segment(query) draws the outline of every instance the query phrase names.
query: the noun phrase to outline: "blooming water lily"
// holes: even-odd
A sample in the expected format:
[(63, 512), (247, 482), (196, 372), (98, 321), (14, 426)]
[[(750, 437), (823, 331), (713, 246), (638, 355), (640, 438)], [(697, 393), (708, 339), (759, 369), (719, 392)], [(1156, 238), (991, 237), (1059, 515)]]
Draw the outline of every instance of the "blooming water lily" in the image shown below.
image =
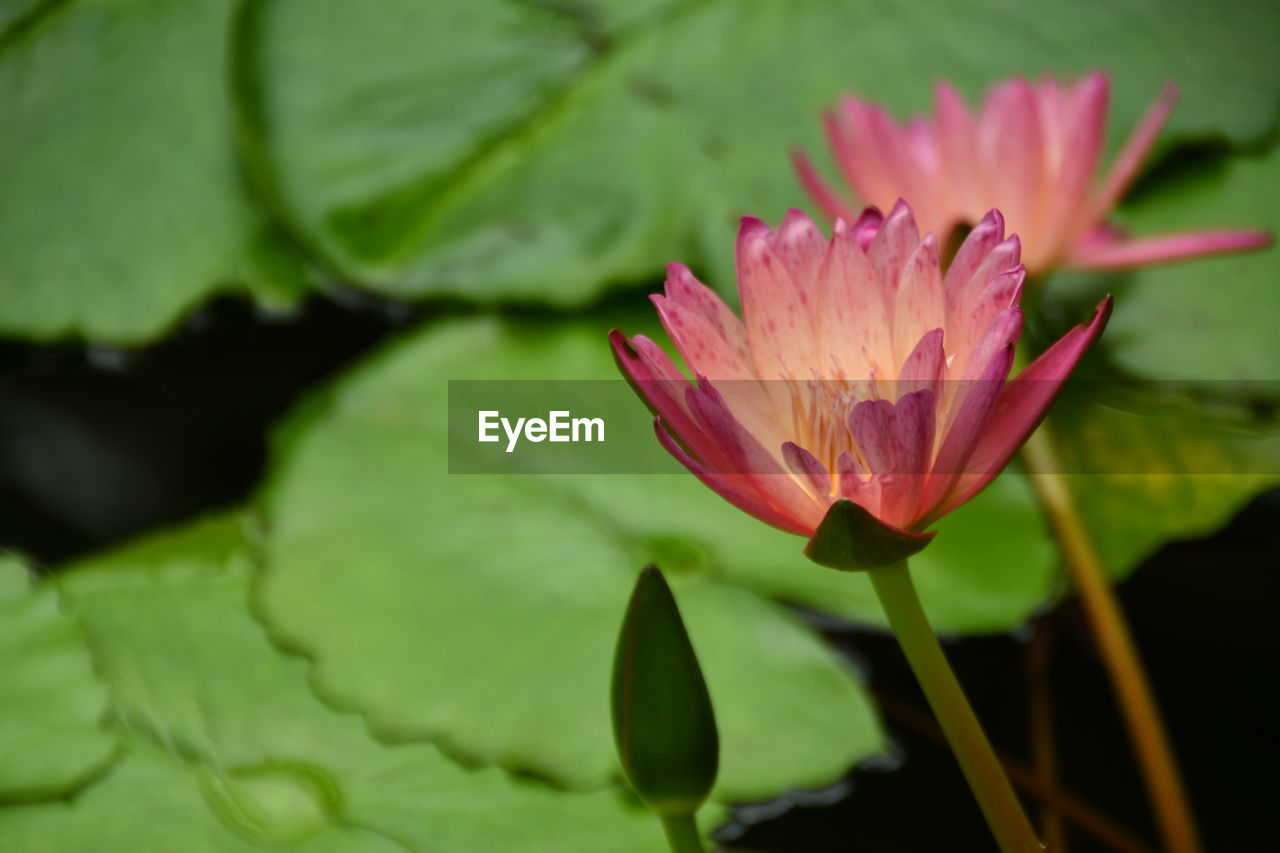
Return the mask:
[[(879, 105), (857, 97), (846, 97), (825, 118), (827, 138), (842, 176), (861, 203), (886, 207), (902, 196), (909, 200), (923, 229), (945, 237), (957, 226), (972, 225), (989, 209), (999, 209), (1023, 243), (1023, 261), (1032, 275), (1040, 276), (1059, 266), (1084, 269), (1116, 269), (1261, 247), (1270, 242), (1266, 233), (1242, 229), (1197, 231), (1131, 239), (1105, 220), (1132, 184), (1176, 101), (1177, 89), (1168, 84), (1129, 137), (1103, 177), (1096, 177), (1104, 145), (1110, 86), (1106, 75), (1094, 72), (1073, 83), (1048, 78), (1037, 84), (1017, 77), (993, 88), (976, 115), (949, 83), (937, 84), (935, 114), (898, 123)], [(794, 155), (801, 180), (827, 217), (848, 219), (853, 208), (825, 184), (804, 154)]]

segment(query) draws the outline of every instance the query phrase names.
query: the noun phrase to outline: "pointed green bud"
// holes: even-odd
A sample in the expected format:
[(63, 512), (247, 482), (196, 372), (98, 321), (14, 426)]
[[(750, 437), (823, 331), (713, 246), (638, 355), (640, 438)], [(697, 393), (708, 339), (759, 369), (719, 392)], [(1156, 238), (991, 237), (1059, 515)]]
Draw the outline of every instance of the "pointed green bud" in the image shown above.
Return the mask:
[(805, 548), (805, 554), (813, 561), (823, 566), (845, 571), (863, 571), (895, 565), (920, 552), (937, 533), (917, 533), (885, 524), (861, 506), (848, 500), (840, 500), (832, 505)]
[(672, 592), (660, 571), (651, 565), (643, 570), (637, 580), (618, 640), (613, 673), (612, 700), (614, 734), (621, 762), (633, 789), (652, 810), (663, 816), (692, 815), (710, 792), (716, 779), (718, 760), (718, 735), (712, 705), (700, 668)]

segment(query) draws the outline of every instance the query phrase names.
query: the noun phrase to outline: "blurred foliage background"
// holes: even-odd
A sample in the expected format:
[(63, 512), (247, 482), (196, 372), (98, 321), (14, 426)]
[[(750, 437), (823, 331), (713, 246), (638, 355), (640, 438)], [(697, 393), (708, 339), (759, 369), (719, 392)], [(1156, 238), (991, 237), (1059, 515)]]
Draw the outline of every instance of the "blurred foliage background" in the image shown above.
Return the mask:
[[(807, 206), (786, 157), (796, 145), (822, 157), (819, 115), (843, 91), (859, 91), (901, 114), (928, 109), (934, 80), (948, 78), (972, 98), (1008, 74), (1110, 72), (1112, 151), (1168, 78), (1184, 95), (1120, 221), (1138, 232), (1197, 226), (1279, 227), (1280, 5), (1264, 0), (906, 3), (883, 0), (246, 0), (0, 0), (0, 542), (12, 552), (0, 564), (0, 849), (18, 851), (662, 850), (661, 831), (622, 794), (606, 713), (612, 644), (636, 570), (651, 561), (667, 570), (699, 653), (722, 727), (722, 769), (707, 829), (728, 821), (738, 843), (768, 850), (937, 849), (938, 837), (985, 842), (957, 775), (892, 693), (902, 682), (869, 585), (801, 560), (800, 541), (746, 518), (687, 476), (448, 476), (445, 472), (447, 379), (612, 379), (606, 329), (653, 330), (647, 300), (666, 262), (680, 258), (732, 300), (736, 219)], [(1071, 393), (1055, 414), (1081, 466), (1139, 472), (1075, 477), (1077, 495), (1117, 582), (1157, 555), (1125, 589), (1171, 715), (1212, 849), (1263, 849), (1265, 827), (1245, 791), (1265, 766), (1256, 691), (1275, 671), (1276, 640), (1262, 631), (1277, 549), (1273, 491), (1207, 545), (1162, 546), (1215, 533), (1278, 479), (1280, 252), (1270, 251), (1118, 275), (1053, 278), (1030, 330), (1043, 341), (1084, 316), (1102, 291), (1116, 293), (1115, 318), (1085, 370), (1133, 388), (1133, 406)], [(1079, 849), (1140, 849), (1148, 821), (1108, 699), (1029, 488), (1015, 471), (940, 526), (938, 542), (915, 561), (925, 606), (954, 649), (1001, 747), (1025, 753), (1025, 626), (1053, 626), (1058, 728), (1089, 762), (1064, 759), (1065, 783), (1130, 834), (1080, 833)], [(938, 822), (919, 822), (919, 797), (937, 792)]]

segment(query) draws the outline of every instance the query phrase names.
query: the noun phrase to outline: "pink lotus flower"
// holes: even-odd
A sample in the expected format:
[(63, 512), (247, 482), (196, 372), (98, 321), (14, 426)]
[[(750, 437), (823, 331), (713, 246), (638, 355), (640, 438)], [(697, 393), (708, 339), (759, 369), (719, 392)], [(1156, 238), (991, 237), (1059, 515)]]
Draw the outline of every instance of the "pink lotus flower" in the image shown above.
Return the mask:
[(681, 264), (670, 265), (664, 295), (651, 296), (668, 333), (697, 382), (688, 381), (658, 345), (642, 335), (628, 340), (616, 329), (610, 336), (619, 365), (655, 414), (655, 430), (666, 449), (713, 490), (741, 509), (782, 530), (811, 537), (831, 505), (845, 497), (889, 526), (917, 532), (975, 495), (992, 480), (1037, 425), (1069, 373), (1106, 322), (1111, 300), (1104, 300), (1088, 324), (1075, 327), (1011, 382), (1007, 382), (1023, 320), (1018, 303), (1024, 277), (1018, 237), (1005, 238), (1002, 216), (993, 210), (970, 232), (944, 276), (934, 235), (920, 239), (910, 208), (899, 201), (887, 219), (870, 210), (850, 226), (838, 219), (830, 241), (802, 212), (791, 210), (776, 233), (755, 218), (744, 219), (738, 239), (737, 262), (743, 321)]
[[(1263, 247), (1271, 241), (1266, 233), (1248, 230), (1199, 231), (1132, 240), (1104, 221), (1133, 181), (1177, 99), (1176, 89), (1168, 84), (1135, 129), (1102, 180), (1094, 180), (1104, 142), (1110, 83), (1104, 74), (1093, 73), (1070, 85), (1049, 78), (1037, 85), (1016, 77), (992, 89), (977, 116), (970, 112), (960, 95), (946, 82), (936, 86), (936, 116), (897, 124), (882, 107), (855, 97), (843, 98), (837, 112), (825, 115), (827, 136), (842, 174), (862, 203), (886, 207), (900, 197), (910, 200), (923, 229), (947, 237), (954, 227), (974, 223), (989, 209), (999, 209), (1023, 242), (1025, 267), (1036, 276), (1060, 266), (1087, 269), (1115, 269)], [(801, 180), (819, 207), (831, 218), (850, 218), (850, 208), (820, 179), (808, 159), (798, 152), (794, 159)]]

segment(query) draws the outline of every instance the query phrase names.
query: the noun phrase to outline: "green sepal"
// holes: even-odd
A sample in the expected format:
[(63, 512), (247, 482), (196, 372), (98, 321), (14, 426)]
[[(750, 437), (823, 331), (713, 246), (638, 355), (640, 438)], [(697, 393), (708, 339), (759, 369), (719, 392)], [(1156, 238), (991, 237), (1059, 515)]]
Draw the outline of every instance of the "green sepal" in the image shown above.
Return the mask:
[(865, 571), (895, 565), (918, 553), (928, 545), (936, 533), (917, 533), (885, 524), (861, 506), (846, 499), (833, 504), (804, 549), (806, 556), (819, 565), (844, 571)]
[(634, 791), (654, 812), (665, 816), (692, 815), (711, 792), (717, 774), (719, 742), (713, 707), (700, 667), (671, 590), (661, 572), (650, 565), (639, 574), (626, 614), (616, 649), (612, 687), (612, 706), (614, 735), (621, 762)]

